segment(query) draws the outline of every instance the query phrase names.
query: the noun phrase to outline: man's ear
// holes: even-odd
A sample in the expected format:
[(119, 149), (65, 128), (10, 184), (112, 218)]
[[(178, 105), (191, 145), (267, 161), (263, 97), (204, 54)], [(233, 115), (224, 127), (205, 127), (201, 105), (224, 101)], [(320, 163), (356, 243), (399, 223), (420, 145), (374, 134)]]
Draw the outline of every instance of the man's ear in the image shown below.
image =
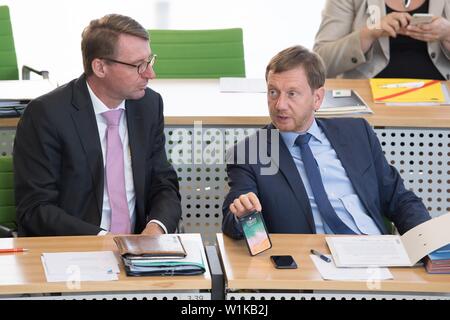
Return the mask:
[(323, 87), (321, 87), (313, 91), (314, 106), (314, 110), (317, 111), (320, 107), (323, 101), (325, 93), (325, 88)]
[(97, 77), (101, 78), (105, 77), (105, 71), (106, 67), (104, 61), (101, 59), (96, 58), (92, 61), (91, 65), (93, 72)]

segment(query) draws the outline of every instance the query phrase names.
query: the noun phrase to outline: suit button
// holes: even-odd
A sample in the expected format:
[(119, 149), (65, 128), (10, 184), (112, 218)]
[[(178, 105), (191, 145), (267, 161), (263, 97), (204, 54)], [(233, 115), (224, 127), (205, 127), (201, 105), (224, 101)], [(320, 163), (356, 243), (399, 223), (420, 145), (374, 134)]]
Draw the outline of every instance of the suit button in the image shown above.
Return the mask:
[(358, 59), (354, 57), (352, 57), (351, 60), (352, 63), (356, 64), (358, 61)]
[(433, 51), (430, 55), (432, 59), (435, 59), (436, 57), (436, 53), (434, 52)]

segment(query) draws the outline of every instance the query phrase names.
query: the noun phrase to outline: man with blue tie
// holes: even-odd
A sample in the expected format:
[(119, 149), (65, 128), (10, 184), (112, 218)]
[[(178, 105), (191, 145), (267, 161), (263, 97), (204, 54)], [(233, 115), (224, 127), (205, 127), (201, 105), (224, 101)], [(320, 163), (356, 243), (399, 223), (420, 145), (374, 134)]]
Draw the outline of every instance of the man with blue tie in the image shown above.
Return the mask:
[[(413, 192), (406, 190), (399, 174), (386, 160), (374, 131), (364, 119), (355, 118), (315, 119), (315, 113), (320, 107), (324, 97), (325, 69), (321, 57), (301, 46), (295, 46), (282, 51), (272, 58), (266, 69), (267, 97), (272, 123), (238, 144), (228, 154), (227, 167), (230, 189), (223, 206), (223, 232), (234, 238), (242, 238), (242, 232), (237, 218), (255, 210), (261, 211), (270, 233), (386, 234), (385, 217), (394, 223), (401, 234), (431, 218), (422, 201)], [(267, 158), (271, 159), (271, 166), (277, 166), (275, 172), (267, 173)]]

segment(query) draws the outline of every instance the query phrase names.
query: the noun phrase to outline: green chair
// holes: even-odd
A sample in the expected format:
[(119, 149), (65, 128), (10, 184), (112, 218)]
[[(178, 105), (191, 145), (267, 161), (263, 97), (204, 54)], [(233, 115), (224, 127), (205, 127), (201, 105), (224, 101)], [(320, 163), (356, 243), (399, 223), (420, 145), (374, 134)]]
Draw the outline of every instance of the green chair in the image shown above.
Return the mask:
[(245, 68), (243, 42), (243, 33), (241, 28), (234, 28), (232, 29), (202, 30), (148, 30), (150, 38), (150, 43), (152, 50), (158, 57), (154, 68), (158, 78), (209, 78), (232, 77), (245, 77)]
[(16, 235), (16, 228), (17, 230), (16, 222), (15, 207), (13, 173), (13, 165), (11, 156), (0, 156), (0, 237), (11, 237)]
[[(10, 15), (8, 6), (0, 6), (0, 80), (18, 80), (19, 78), (17, 61), (15, 49)], [(25, 80), (30, 79), (30, 72), (36, 73), (46, 79), (50, 78), (48, 71), (39, 71), (24, 65), (22, 68), (22, 79)]]

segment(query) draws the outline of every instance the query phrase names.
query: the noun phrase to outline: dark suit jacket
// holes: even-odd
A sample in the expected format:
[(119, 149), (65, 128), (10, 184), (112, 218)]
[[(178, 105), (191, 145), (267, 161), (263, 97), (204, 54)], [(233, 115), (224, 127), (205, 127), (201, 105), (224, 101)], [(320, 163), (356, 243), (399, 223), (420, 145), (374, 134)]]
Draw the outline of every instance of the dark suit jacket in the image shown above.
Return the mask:
[[(316, 119), (317, 123), (325, 133), (347, 173), (352, 184), (368, 213), (382, 232), (387, 233), (383, 215), (393, 222), (401, 234), (430, 218), (429, 214), (420, 199), (411, 192), (405, 189), (402, 179), (396, 169), (389, 165), (385, 158), (375, 133), (365, 120), (354, 118), (341, 118), (339, 119)], [(280, 135), (279, 140), (279, 162), (270, 152), (271, 148), (270, 135), (267, 131), (275, 128), (270, 124), (256, 133), (256, 138), (266, 140), (267, 154), (279, 169), (275, 175), (260, 175), (261, 170), (264, 166), (259, 154), (257, 162), (251, 165), (248, 152), (250, 138), (240, 143), (245, 145), (235, 146), (233, 154), (237, 155), (238, 149), (245, 150), (245, 159), (240, 157), (239, 161), (227, 165), (229, 184), (231, 189), (224, 202), (223, 209), (224, 216), (222, 228), (224, 233), (235, 238), (242, 238), (242, 233), (229, 209), (230, 203), (240, 195), (253, 191), (261, 201), (263, 217), (270, 233), (303, 233), (307, 234), (316, 232), (312, 213), (307, 194), (300, 176), (290, 153)]]
[[(18, 125), (14, 145), (15, 194), (16, 198), (18, 231), (21, 236), (73, 235), (94, 235), (100, 233), (104, 184), (104, 165), (97, 125), (92, 103), (88, 91), (85, 77), (83, 76), (55, 90), (32, 101), (26, 109)], [(181, 214), (180, 196), (178, 190), (177, 175), (167, 160), (165, 150), (163, 107), (161, 96), (150, 89), (146, 89), (145, 96), (138, 100), (126, 100), (126, 111), (136, 202), (136, 214), (135, 233), (140, 233), (150, 219), (156, 219), (162, 222), (171, 233), (175, 230)]]

